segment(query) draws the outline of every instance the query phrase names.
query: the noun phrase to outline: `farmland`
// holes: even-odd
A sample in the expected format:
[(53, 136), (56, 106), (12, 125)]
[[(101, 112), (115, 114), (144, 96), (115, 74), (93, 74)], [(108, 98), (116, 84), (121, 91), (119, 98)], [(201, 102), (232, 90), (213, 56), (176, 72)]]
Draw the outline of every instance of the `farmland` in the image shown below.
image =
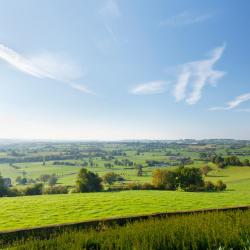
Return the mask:
[[(108, 192), (105, 184), (105, 192), (95, 193), (74, 193), (55, 195), (23, 196), (19, 197), (6, 197), (0, 198), (0, 230), (6, 230), (48, 225), (61, 223), (82, 221), (91, 219), (154, 213), (159, 212), (233, 206), (250, 204), (250, 166), (228, 166), (220, 168), (203, 155), (216, 154), (225, 157), (235, 155), (242, 161), (250, 158), (250, 143), (246, 141), (214, 141), (186, 141), (164, 142), (152, 142), (74, 143), (20, 143), (1, 145), (0, 150), (0, 171), (3, 177), (10, 178), (14, 187), (18, 189), (31, 185), (28, 181), (25, 185), (20, 185), (15, 181), (18, 176), (38, 182), (39, 176), (46, 174), (55, 174), (58, 178), (56, 185), (67, 185), (70, 191), (74, 186), (77, 174), (83, 166), (101, 176), (109, 172), (114, 172), (123, 177), (123, 181), (115, 183), (114, 185), (126, 185), (132, 182), (144, 183), (152, 181), (152, 172), (156, 169), (175, 169), (182, 164), (188, 168), (192, 167), (199, 168), (205, 164), (210, 166), (211, 170), (205, 179), (214, 182), (220, 179), (227, 184), (227, 190), (222, 192), (185, 192), (181, 190), (175, 191), (143, 190), (136, 190)], [(142, 164), (142, 176), (138, 176), (136, 165)]]
[(244, 212), (240, 211), (212, 212), (212, 213), (185, 215), (167, 218), (156, 219), (152, 219), (130, 223), (122, 227), (116, 226), (108, 227), (104, 228), (100, 231), (90, 230), (67, 230), (59, 234), (53, 235), (44, 240), (31, 238), (25, 241), (17, 241), (9, 245), (8, 249), (24, 250), (27, 249), (88, 249), (117, 249), (126, 250), (133, 249), (137, 250), (164, 249), (176, 249), (180, 250), (189, 249), (195, 250), (204, 249), (249, 249), (250, 225), (250, 216), (249, 210)]

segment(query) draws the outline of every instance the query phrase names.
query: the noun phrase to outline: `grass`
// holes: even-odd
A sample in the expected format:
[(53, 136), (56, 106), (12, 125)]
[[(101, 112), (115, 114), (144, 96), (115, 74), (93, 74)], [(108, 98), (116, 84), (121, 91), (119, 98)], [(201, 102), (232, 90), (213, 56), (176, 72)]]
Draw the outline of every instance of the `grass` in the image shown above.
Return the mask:
[[(177, 191), (133, 191), (111, 192), (93, 193), (58, 195), (28, 196), (24, 197), (0, 198), (0, 230), (4, 230), (47, 225), (61, 223), (82, 221), (91, 219), (133, 215), (140, 214), (148, 214), (156, 212), (161, 212), (183, 210), (189, 210), (203, 208), (208, 208), (243, 205), (250, 205), (250, 186), (249, 182), (250, 176), (250, 167), (229, 167), (222, 170), (214, 169), (206, 179), (214, 181), (221, 179), (228, 184), (228, 191), (217, 193), (192, 193)], [(66, 176), (70, 183), (72, 176)]]
[(113, 227), (103, 228), (99, 231), (90, 230), (74, 231), (66, 231), (58, 235), (51, 235), (47, 240), (31, 239), (24, 242), (16, 242), (7, 248), (14, 250), (56, 249), (60, 250), (73, 249), (93, 249), (100, 250), (104, 249), (137, 250), (164, 250), (166, 249), (191, 250), (208, 249), (206, 250), (219, 249), (250, 249), (250, 211), (243, 212), (237, 211), (230, 212), (217, 212), (202, 214), (180, 216), (163, 219), (154, 219), (128, 224), (122, 227), (117, 226)]
[(191, 193), (175, 191), (129, 191), (115, 192), (93, 193), (58, 195), (28, 196), (24, 197), (4, 198), (0, 199), (0, 230), (14, 229), (21, 228), (54, 224), (60, 223), (81, 221), (98, 218), (104, 218), (118, 216), (124, 216), (140, 214), (148, 214), (156, 212), (161, 212), (183, 210), (189, 210), (203, 208), (224, 207), (229, 206), (246, 205), (250, 205), (250, 191), (229, 191), (218, 193)]

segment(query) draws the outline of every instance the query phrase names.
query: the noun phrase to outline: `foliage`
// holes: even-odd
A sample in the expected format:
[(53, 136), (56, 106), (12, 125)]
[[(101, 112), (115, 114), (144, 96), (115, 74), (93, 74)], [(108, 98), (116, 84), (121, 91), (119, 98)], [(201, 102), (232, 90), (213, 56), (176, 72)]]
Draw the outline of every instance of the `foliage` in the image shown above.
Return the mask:
[(114, 183), (118, 181), (123, 181), (124, 179), (123, 177), (118, 174), (114, 172), (109, 172), (105, 174), (102, 178), (104, 183), (109, 184), (107, 185), (112, 185)]
[(139, 164), (136, 166), (137, 170), (137, 176), (139, 177), (143, 175), (143, 166), (140, 164)]
[(77, 179), (76, 184), (76, 188), (78, 192), (97, 192), (102, 190), (103, 189), (102, 184), (101, 185), (102, 180), (98, 175), (84, 168), (82, 168), (79, 173)]
[(38, 181), (40, 181), (44, 183), (48, 182), (49, 178), (50, 180), (50, 175), (48, 174), (45, 174), (41, 175), (38, 179)]
[(27, 183), (27, 178), (24, 177), (23, 179), (21, 176), (18, 176), (16, 179), (16, 183), (20, 185), (26, 185)]
[[(204, 182), (200, 169), (196, 168), (179, 167), (175, 170), (169, 171), (171, 170), (167, 170), (159, 169), (155, 170), (152, 175), (152, 181), (153, 185), (156, 189), (169, 190), (176, 190), (179, 186), (182, 190), (191, 192), (198, 191), (222, 191), (226, 189), (226, 185), (221, 181), (219, 182), (215, 185), (210, 181), (206, 181)], [(218, 183), (218, 188), (217, 186)]]
[(57, 181), (58, 181), (58, 177), (54, 174), (50, 176), (48, 180), (48, 182), (49, 186), (53, 186), (56, 185)]
[(43, 185), (42, 183), (38, 183), (36, 184), (35, 184), (31, 186), (26, 187), (23, 191), (23, 194), (26, 195), (41, 195), (43, 192)]
[(8, 194), (8, 189), (5, 185), (3, 177), (1, 176), (1, 172), (0, 175), (0, 197), (5, 196)]
[(201, 173), (205, 176), (207, 176), (210, 171), (212, 171), (212, 168), (210, 166), (206, 165), (200, 168)]
[(43, 194), (67, 194), (68, 192), (68, 187), (66, 186), (61, 185), (57, 186), (51, 186), (44, 189)]
[(181, 167), (176, 170), (177, 176), (177, 182), (180, 188), (186, 191), (199, 191), (199, 190), (203, 185), (204, 187), (204, 183), (200, 170), (196, 168), (192, 167), (192, 168)]
[(171, 190), (176, 190), (178, 186), (177, 174), (175, 171), (171, 171), (167, 170), (158, 169), (154, 171), (152, 175), (152, 182), (153, 186), (158, 189)]
[(226, 190), (227, 186), (227, 185), (220, 180), (218, 180), (215, 187), (217, 191), (222, 191)]

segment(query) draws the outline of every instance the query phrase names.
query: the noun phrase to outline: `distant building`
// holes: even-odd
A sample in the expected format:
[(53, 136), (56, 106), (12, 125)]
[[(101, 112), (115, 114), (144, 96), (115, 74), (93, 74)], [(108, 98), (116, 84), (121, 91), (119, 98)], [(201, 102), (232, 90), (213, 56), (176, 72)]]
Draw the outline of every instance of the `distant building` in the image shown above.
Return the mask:
[(11, 178), (3, 178), (4, 182), (4, 186), (8, 188), (12, 186), (11, 183)]

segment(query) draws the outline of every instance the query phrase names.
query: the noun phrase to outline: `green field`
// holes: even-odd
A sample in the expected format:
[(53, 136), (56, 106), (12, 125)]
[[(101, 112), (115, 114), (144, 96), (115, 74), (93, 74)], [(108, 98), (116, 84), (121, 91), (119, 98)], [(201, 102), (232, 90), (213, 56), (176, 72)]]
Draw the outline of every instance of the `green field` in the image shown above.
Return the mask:
[(74, 222), (87, 220), (91, 219), (140, 214), (147, 214), (157, 212), (161, 212), (181, 210), (185, 210), (243, 205), (250, 205), (250, 187), (249, 183), (250, 175), (250, 167), (246, 167), (240, 168), (236, 167), (232, 167), (224, 170), (217, 171), (213, 171), (221, 177), (207, 177), (213, 181), (219, 178), (225, 180), (228, 185), (228, 190), (224, 192), (216, 192), (196, 193), (177, 191), (127, 191), (113, 192), (91, 193), (77, 194), (33, 196), (6, 198), (0, 198), (0, 230), (14, 229), (18, 228), (38, 226), (68, 222)]
[(78, 230), (67, 230), (51, 235), (46, 235), (46, 239), (35, 238), (31, 237), (25, 240), (14, 241), (8, 245), (4, 244), (4, 248), (15, 250), (24, 250), (28, 249), (39, 250), (47, 250), (51, 249), (56, 250), (64, 250), (71, 249), (78, 250), (83, 249), (114, 250), (118, 249), (123, 250), (163, 250), (167, 249), (186, 250), (196, 250), (205, 249), (209, 250), (220, 249), (240, 249), (245, 250), (250, 248), (250, 211), (225, 211), (223, 212), (213, 212), (201, 214), (184, 215), (171, 217), (166, 219), (162, 218), (145, 220), (132, 223), (128, 223), (124, 226), (106, 226), (99, 230), (90, 229), (86, 230), (82, 229)]
[[(15, 145), (1, 148), (0, 160), (7, 162), (0, 164), (0, 171), (3, 177), (8, 177), (12, 179), (12, 184), (19, 189), (24, 187), (15, 183), (15, 177), (24, 175), (35, 180), (42, 174), (56, 174), (58, 178), (58, 185), (74, 186), (81, 162), (93, 160), (94, 166), (88, 165), (86, 168), (102, 176), (106, 173), (112, 171), (117, 173), (124, 177), (126, 182), (152, 182), (152, 172), (159, 167), (147, 165), (147, 160), (163, 161), (165, 165), (159, 168), (172, 169), (178, 166), (166, 166), (176, 161), (170, 155), (175, 155), (183, 157), (189, 157), (193, 162), (186, 167), (200, 167), (206, 164), (210, 165), (213, 169), (205, 179), (215, 182), (220, 179), (227, 184), (227, 190), (223, 192), (196, 192), (192, 193), (180, 191), (126, 191), (93, 193), (13, 197), (0, 198), (0, 230), (4, 230), (47, 225), (69, 222), (75, 222), (99, 218), (145, 214), (170, 211), (243, 205), (250, 205), (250, 167), (244, 166), (229, 166), (220, 170), (215, 164), (199, 159), (201, 151), (225, 155), (229, 153), (239, 155), (240, 159), (250, 158), (250, 146), (244, 142), (235, 145), (230, 144), (203, 144), (199, 145), (158, 143), (125, 143), (75, 144)], [(52, 156), (65, 158), (61, 161), (75, 163), (76, 166), (54, 165), (52, 160), (44, 163), (33, 157), (31, 162), (25, 162), (18, 156), (13, 156), (13, 150), (15, 154), (27, 157)], [(132, 166), (114, 164), (115, 160), (123, 161), (123, 158), (133, 162)], [(143, 164), (143, 176), (137, 176), (136, 164)], [(106, 162), (113, 163), (112, 169), (104, 166)], [(6, 163), (10, 160), (15, 160), (14, 165)], [(122, 155), (116, 154), (115, 150), (121, 151)], [(107, 160), (103, 156), (114, 157)]]

